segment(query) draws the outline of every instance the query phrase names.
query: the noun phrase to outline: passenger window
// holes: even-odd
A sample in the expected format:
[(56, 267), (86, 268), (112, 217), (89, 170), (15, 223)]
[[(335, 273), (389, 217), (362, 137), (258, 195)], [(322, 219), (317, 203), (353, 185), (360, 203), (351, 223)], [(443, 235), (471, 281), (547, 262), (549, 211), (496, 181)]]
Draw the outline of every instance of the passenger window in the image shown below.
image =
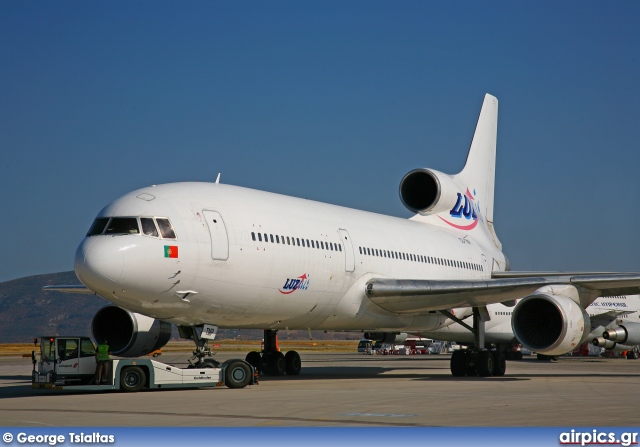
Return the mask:
[(290, 242), (290, 237), (286, 237), (287, 243), (287, 245), (291, 245)]
[(367, 255), (370, 255), (370, 249), (368, 248), (366, 248), (366, 251)]
[(307, 243), (307, 247), (310, 247), (310, 242), (307, 238), (306, 243)]
[(176, 235), (172, 226), (169, 219), (163, 218), (156, 219), (161, 234), (163, 238), (168, 239), (176, 239)]
[(254, 232), (251, 232), (252, 240), (255, 241), (256, 241), (256, 237)]
[(136, 218), (112, 218), (108, 225), (106, 229), (105, 234), (111, 235), (120, 234), (139, 234), (138, 222)]
[(269, 242), (268, 235), (269, 234), (264, 234), (264, 240), (265, 242)]
[(276, 243), (280, 243), (279, 236), (277, 235), (275, 236), (276, 242)]
[(339, 251), (342, 252), (342, 248), (341, 244), (337, 244)]
[(330, 243), (330, 247), (331, 251), (334, 251), (334, 244), (332, 243)]
[(305, 239), (302, 239), (302, 247), (305, 247)]
[(273, 243), (274, 243), (274, 239), (272, 234), (268, 236), (270, 236), (270, 242)]
[(261, 243), (262, 241), (262, 237), (261, 233), (258, 233), (258, 239)]
[(359, 251), (362, 256), (362, 247), (359, 247)]
[(297, 244), (297, 246), (300, 246), (300, 239), (298, 238), (296, 238)]
[(154, 222), (152, 218), (140, 218), (143, 233), (146, 235), (154, 237), (158, 237), (159, 235), (158, 231)]
[(101, 235), (106, 227), (109, 220), (109, 218), (96, 218), (92, 224), (87, 234), (85, 235), (88, 237), (90, 236)]

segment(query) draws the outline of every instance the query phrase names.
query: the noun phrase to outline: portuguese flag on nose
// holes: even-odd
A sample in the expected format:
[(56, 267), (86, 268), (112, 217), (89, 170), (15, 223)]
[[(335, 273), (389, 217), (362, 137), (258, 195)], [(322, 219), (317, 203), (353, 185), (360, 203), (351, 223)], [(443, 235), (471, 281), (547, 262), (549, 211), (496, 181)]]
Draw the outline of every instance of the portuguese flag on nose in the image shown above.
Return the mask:
[(164, 246), (164, 257), (167, 258), (178, 258), (178, 246)]

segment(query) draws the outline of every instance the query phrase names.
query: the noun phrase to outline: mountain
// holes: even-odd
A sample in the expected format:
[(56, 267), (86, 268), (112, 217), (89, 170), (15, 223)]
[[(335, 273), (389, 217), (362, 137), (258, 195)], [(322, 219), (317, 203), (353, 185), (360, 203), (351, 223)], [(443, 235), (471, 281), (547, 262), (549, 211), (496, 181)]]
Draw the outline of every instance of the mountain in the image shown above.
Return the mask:
[[(48, 285), (65, 285), (80, 284), (73, 271), (26, 277), (0, 283), (0, 343), (25, 343), (33, 341), (34, 337), (53, 335), (89, 335), (92, 318), (100, 308), (111, 303), (96, 295), (73, 294), (50, 291), (45, 293), (41, 287)], [(262, 330), (245, 330), (221, 329), (218, 333), (219, 339), (233, 339), (260, 340), (263, 336)], [(342, 339), (357, 340), (363, 335), (357, 332), (343, 333), (312, 331), (311, 338), (319, 340)], [(278, 335), (281, 340), (294, 339), (310, 339), (309, 331), (280, 331)], [(173, 336), (178, 339), (177, 330), (174, 326)]]

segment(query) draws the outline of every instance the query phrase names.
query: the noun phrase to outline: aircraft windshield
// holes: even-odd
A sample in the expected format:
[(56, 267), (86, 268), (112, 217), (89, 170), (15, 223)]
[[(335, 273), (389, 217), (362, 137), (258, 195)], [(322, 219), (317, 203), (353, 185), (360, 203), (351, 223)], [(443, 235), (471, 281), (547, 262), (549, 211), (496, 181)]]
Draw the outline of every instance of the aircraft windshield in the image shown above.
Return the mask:
[(165, 239), (176, 239), (176, 235), (171, 223), (168, 218), (136, 217), (100, 217), (95, 219), (86, 236), (109, 235), (142, 234), (157, 238), (161, 236)]
[(137, 219), (133, 217), (131, 218), (117, 217), (112, 218), (107, 227), (104, 234), (108, 235), (119, 234), (137, 234), (140, 232)]

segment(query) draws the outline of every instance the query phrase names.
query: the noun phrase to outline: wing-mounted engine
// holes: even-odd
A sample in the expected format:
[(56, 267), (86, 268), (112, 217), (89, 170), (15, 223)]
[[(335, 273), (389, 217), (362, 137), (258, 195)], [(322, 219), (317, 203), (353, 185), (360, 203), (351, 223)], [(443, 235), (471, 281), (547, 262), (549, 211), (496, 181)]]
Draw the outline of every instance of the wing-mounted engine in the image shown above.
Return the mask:
[(170, 323), (128, 311), (116, 306), (106, 306), (98, 311), (92, 320), (91, 331), (94, 339), (99, 343), (106, 339), (113, 355), (124, 357), (132, 357), (143, 356), (163, 347), (170, 340), (172, 327)]
[(408, 335), (407, 333), (398, 333), (376, 332), (365, 332), (364, 337), (371, 340), (389, 344), (394, 343), (403, 343), (407, 339)]
[(630, 345), (635, 345), (640, 344), (640, 323), (626, 322), (625, 323), (613, 328), (606, 330), (601, 336), (608, 341), (621, 344)]
[(512, 321), (512, 329), (517, 339), (526, 347), (538, 353), (548, 355), (561, 355), (573, 350), (582, 343), (589, 333), (591, 324), (588, 314), (573, 300), (563, 295), (554, 294), (551, 287), (545, 287), (518, 302), (513, 312)]
[[(411, 211), (423, 215), (430, 215), (450, 210), (454, 208), (458, 200), (465, 200), (461, 193), (462, 189), (456, 183), (451, 176), (435, 170), (422, 168), (411, 171), (404, 176), (400, 183), (399, 189), (400, 197), (405, 207)], [(476, 211), (471, 209), (471, 205), (467, 204), (470, 213)]]

